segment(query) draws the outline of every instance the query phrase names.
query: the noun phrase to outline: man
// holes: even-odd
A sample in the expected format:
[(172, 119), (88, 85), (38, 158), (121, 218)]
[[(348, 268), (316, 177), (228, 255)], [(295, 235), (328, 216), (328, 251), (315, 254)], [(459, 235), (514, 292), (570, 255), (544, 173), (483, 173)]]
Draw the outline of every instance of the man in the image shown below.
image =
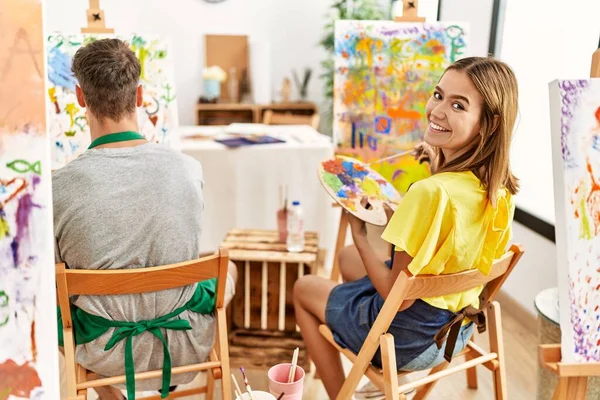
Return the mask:
[[(139, 84), (141, 67), (138, 60), (126, 43), (116, 39), (106, 39), (93, 42), (78, 50), (74, 57), (72, 68), (79, 85), (76, 90), (78, 104), (86, 109), (92, 142), (87, 152), (53, 174), (54, 223), (56, 260), (76, 269), (128, 269), (170, 264), (199, 258), (203, 206), (202, 191), (203, 186), (201, 165), (193, 159), (163, 145), (147, 142), (138, 132), (136, 108), (142, 105), (142, 88)], [(113, 296), (78, 296), (71, 299), (74, 306), (81, 310), (83, 316), (100, 316), (105, 321), (148, 321), (166, 315), (187, 304), (196, 290), (204, 289), (201, 284), (151, 293)], [(170, 352), (172, 366), (206, 361), (214, 341), (215, 319), (211, 312), (199, 313), (187, 309), (174, 318), (189, 320), (192, 330), (173, 330), (161, 328)], [(105, 333), (87, 343), (77, 345), (76, 358), (78, 363), (102, 376), (124, 375), (125, 340), (119, 341), (108, 350), (104, 349), (116, 329), (110, 326)], [(163, 342), (147, 330), (132, 339), (133, 347), (132, 353), (136, 372), (163, 368)], [(140, 381), (134, 388), (128, 381), (128, 391), (166, 388), (160, 379)], [(226, 303), (233, 295), (237, 275), (234, 264), (230, 263), (226, 291)], [(121, 392), (112, 386), (96, 390), (102, 399), (123, 399)], [(173, 376), (172, 384), (187, 383), (194, 378), (195, 373)], [(210, 290), (203, 290), (203, 297), (211, 296)]]

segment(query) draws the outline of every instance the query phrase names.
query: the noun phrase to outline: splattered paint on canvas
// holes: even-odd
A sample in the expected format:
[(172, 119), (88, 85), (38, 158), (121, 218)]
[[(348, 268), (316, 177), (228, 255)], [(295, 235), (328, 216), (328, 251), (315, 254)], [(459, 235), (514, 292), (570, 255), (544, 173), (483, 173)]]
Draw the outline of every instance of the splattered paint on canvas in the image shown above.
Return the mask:
[[(426, 128), (425, 106), (445, 68), (454, 61), (466, 55), (468, 34), (466, 26), (449, 23), (422, 24), (385, 21), (336, 21), (335, 33), (334, 127), (334, 136), (337, 154), (349, 156), (367, 162), (386, 157), (411, 148), (421, 141)], [(408, 184), (429, 174), (422, 164), (408, 163), (406, 159), (394, 159), (373, 167), (403, 193)]]
[(178, 124), (177, 111), (171, 52), (166, 41), (156, 37), (139, 35), (119, 36), (71, 34), (54, 33), (48, 36), (48, 86), (47, 99), (48, 105), (53, 169), (63, 166), (74, 159), (86, 150), (91, 141), (85, 110), (78, 105), (75, 93), (76, 80), (71, 71), (72, 59), (78, 49), (93, 40), (109, 37), (117, 37), (127, 42), (140, 61), (141, 69), (140, 83), (143, 87), (144, 99), (143, 106), (138, 109), (138, 120), (141, 132), (149, 141), (171, 145), (176, 144), (175, 131)]
[(563, 329), (563, 360), (574, 362), (600, 362), (600, 171), (600, 79), (586, 80), (562, 80), (551, 83), (551, 98), (553, 123), (552, 127), (554, 160), (557, 237), (557, 249), (559, 253), (559, 280), (563, 285), (559, 290), (561, 309), (561, 326), (569, 327)]
[(0, 0), (0, 102), (0, 399), (58, 399), (57, 370), (55, 301), (53, 272), (51, 198), (49, 164), (44, 94), (44, 38), (42, 30), (42, 6), (39, 0)]

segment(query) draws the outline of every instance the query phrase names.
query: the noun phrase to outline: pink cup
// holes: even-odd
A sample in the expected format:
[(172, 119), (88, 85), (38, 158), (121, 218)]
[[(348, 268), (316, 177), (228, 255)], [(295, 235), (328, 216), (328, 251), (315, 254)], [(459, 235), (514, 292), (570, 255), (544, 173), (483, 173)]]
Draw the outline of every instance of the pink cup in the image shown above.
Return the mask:
[(283, 363), (271, 367), (268, 372), (269, 386), (269, 392), (278, 398), (281, 393), (285, 393), (281, 400), (301, 400), (303, 393), (303, 387), (305, 372), (302, 367), (296, 365), (295, 376), (292, 383), (287, 383), (290, 369), (292, 363)]

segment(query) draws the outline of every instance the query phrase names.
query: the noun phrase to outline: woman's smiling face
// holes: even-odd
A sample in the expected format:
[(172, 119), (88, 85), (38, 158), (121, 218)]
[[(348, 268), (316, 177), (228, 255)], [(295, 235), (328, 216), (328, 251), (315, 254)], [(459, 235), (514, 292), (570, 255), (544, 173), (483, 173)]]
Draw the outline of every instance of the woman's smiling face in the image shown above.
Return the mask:
[(465, 72), (454, 70), (448, 70), (441, 78), (426, 106), (426, 115), (429, 123), (424, 136), (425, 142), (442, 150), (447, 162), (468, 148), (480, 131), (480, 122), (483, 109), (483, 98)]

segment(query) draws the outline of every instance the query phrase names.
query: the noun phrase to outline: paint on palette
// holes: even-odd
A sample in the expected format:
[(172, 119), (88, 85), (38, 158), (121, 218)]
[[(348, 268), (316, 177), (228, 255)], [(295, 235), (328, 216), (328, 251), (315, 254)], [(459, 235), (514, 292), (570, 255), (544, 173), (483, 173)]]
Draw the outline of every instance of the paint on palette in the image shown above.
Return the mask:
[[(355, 159), (338, 156), (332, 159), (322, 162), (320, 170), (320, 179), (328, 192), (343, 208), (368, 222), (378, 225), (384, 224), (387, 220), (385, 213), (380, 206), (385, 202), (394, 210), (400, 200), (400, 195), (394, 187), (381, 176), (366, 165)], [(376, 209), (372, 210), (365, 210), (361, 202), (364, 197)]]
[(49, 170), (41, 167), (49, 165), (49, 152), (46, 130), (44, 35), (42, 28), (42, 6), (40, 0), (0, 0), (0, 86), (0, 201), (0, 399), (59, 399), (57, 352), (48, 352), (38, 355), (37, 348), (56, 348), (56, 320), (52, 318), (37, 320), (40, 315), (52, 315), (56, 312), (53, 271), (47, 267), (53, 264), (52, 239), (51, 192)]
[[(337, 154), (356, 158), (364, 162), (371, 162), (409, 149), (421, 142), (426, 128), (425, 106), (445, 68), (458, 59), (466, 55), (468, 33), (466, 26), (448, 23), (421, 24), (384, 21), (337, 21), (335, 29), (334, 137)], [(404, 175), (407, 162), (399, 158), (383, 162), (373, 167), (378, 172), (390, 177)], [(407, 174), (401, 181), (392, 181), (397, 190), (404, 191)], [(419, 173), (412, 174), (415, 178), (426, 174)]]
[[(557, 227), (557, 232), (565, 232), (566, 237), (557, 237), (557, 244), (566, 248), (566, 265), (559, 265), (559, 279), (567, 279), (564, 292), (558, 292), (569, 308), (561, 309), (561, 325), (567, 326), (567, 337), (563, 336), (563, 353), (567, 360), (575, 362), (600, 362), (600, 270), (598, 266), (600, 262), (600, 150), (597, 145), (600, 140), (600, 78), (590, 80), (567, 80), (554, 82), (556, 90), (553, 112), (560, 116), (558, 133), (554, 127), (553, 133), (556, 144), (555, 154), (559, 154), (561, 162), (559, 172), (563, 175), (557, 182), (564, 182), (563, 186), (556, 185), (555, 190), (557, 194), (557, 224), (564, 224), (565, 228)], [(563, 310), (569, 313), (562, 319)], [(564, 203), (564, 211), (559, 205)]]
[(172, 67), (172, 58), (167, 42), (158, 37), (142, 35), (121, 36), (70, 34), (55, 33), (48, 36), (48, 81), (47, 102), (49, 111), (49, 126), (52, 145), (52, 169), (60, 168), (83, 153), (91, 143), (89, 129), (84, 109), (78, 105), (75, 93), (76, 78), (72, 74), (71, 67), (72, 59), (78, 49), (95, 40), (108, 37), (117, 37), (127, 42), (135, 53), (141, 65), (140, 83), (144, 92), (143, 106), (138, 109), (138, 120), (141, 133), (150, 141), (171, 146), (177, 142), (176, 131), (178, 124), (176, 97)]

